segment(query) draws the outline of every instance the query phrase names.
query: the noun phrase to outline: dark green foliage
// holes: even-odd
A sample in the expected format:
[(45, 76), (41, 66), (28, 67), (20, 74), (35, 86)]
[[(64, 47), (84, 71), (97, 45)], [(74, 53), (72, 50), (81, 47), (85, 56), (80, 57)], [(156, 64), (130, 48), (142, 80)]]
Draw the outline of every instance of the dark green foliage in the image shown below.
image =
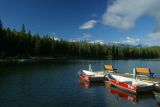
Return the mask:
[(0, 19), (0, 31), (2, 31), (3, 27), (2, 21)]
[(143, 48), (135, 47), (123, 46), (107, 45), (103, 45), (95, 43), (93, 44), (85, 42), (87, 41), (75, 42), (70, 42), (63, 40), (54, 40), (54, 38), (49, 35), (44, 36), (40, 36), (38, 33), (34, 35), (29, 31), (28, 34), (25, 29), (25, 25), (23, 24), (20, 32), (16, 31), (15, 29), (11, 30), (10, 28), (4, 29), (1, 20), (0, 22), (0, 58), (12, 57), (21, 58), (27, 58), (31, 56), (48, 56), (58, 58), (58, 57), (75, 58), (96, 59), (125, 59), (146, 58), (155, 58), (160, 57), (160, 47), (141, 47)]
[(21, 33), (24, 34), (26, 33), (25, 29), (25, 25), (23, 24), (21, 29)]

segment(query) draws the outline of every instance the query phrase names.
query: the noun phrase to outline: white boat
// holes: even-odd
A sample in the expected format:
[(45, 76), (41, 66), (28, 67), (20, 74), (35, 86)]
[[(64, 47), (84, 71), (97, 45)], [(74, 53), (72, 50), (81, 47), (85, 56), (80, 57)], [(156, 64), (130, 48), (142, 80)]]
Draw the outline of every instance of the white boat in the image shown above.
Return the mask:
[(153, 91), (154, 87), (154, 84), (153, 83), (149, 83), (136, 79), (125, 77), (117, 75), (112, 74), (108, 74), (107, 78), (108, 78), (111, 83), (112, 84), (120, 88), (131, 92), (136, 93), (144, 92)]
[(104, 81), (106, 78), (105, 77), (106, 73), (101, 71), (93, 71), (95, 72), (84, 70), (80, 70), (82, 71), (78, 72), (80, 78), (86, 81), (93, 82), (93, 81), (96, 82)]
[(105, 79), (106, 73), (102, 71), (94, 71), (94, 73), (91, 67), (91, 64), (89, 64), (89, 70), (82, 70), (79, 72), (78, 73), (80, 78), (84, 80), (90, 82), (94, 82), (92, 81), (97, 82), (104, 81), (106, 78)]

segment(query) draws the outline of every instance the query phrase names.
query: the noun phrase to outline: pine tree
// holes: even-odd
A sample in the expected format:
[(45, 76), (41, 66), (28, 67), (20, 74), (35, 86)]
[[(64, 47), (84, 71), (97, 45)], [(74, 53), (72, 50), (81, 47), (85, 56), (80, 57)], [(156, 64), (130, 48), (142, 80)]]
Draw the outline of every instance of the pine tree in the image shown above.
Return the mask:
[(0, 20), (0, 31), (2, 31), (3, 27), (3, 25), (1, 19)]
[(28, 35), (31, 36), (31, 33), (29, 29)]
[(25, 26), (23, 23), (21, 30), (21, 33), (24, 34), (26, 33)]

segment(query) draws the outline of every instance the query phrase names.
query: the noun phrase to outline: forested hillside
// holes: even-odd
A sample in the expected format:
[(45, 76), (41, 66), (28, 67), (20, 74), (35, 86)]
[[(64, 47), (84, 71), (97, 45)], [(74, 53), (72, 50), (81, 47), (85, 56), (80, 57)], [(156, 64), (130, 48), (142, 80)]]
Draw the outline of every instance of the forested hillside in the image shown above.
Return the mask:
[(132, 47), (126, 46), (106, 45), (102, 45), (97, 43), (93, 44), (85, 42), (86, 41), (76, 42), (70, 42), (66, 40), (55, 40), (54, 37), (49, 36), (51, 35), (42, 36), (37, 33), (38, 34), (31, 34), (31, 32), (25, 30), (25, 26), (23, 24), (20, 31), (16, 31), (15, 29), (5, 28), (4, 28), (2, 23), (0, 20), (0, 58), (6, 58), (10, 57), (17, 58), (28, 58), (32, 56), (41, 57), (45, 56), (57, 58), (65, 57), (66, 58), (74, 58), (83, 59), (81, 58), (88, 59), (124, 59), (145, 58), (156, 58), (160, 56), (160, 47)]

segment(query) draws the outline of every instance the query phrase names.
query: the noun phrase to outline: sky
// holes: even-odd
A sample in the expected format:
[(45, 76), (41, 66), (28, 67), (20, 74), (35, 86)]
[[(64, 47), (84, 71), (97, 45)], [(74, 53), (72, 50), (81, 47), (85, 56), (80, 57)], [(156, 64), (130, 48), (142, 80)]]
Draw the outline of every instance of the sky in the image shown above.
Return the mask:
[(154, 45), (160, 45), (160, 0), (0, 0), (0, 18), (5, 28), (9, 27), (13, 29), (14, 28), (19, 31), (21, 28), (22, 24), (24, 24), (27, 31), (31, 31), (33, 34), (38, 33), (42, 35), (53, 35), (59, 38), (72, 41), (83, 40), (87, 40), (92, 42), (109, 43), (125, 43), (129, 44), (134, 45), (140, 44), (153, 46)]

